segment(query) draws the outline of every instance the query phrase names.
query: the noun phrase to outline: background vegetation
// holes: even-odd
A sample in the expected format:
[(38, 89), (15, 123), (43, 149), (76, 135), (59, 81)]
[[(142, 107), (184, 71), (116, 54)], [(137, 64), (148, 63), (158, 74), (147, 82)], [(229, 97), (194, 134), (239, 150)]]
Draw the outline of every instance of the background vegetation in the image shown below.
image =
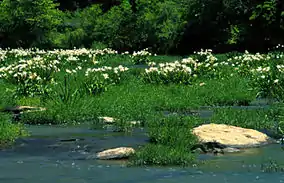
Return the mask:
[(234, 50), (242, 51), (246, 49), (253, 52), (265, 52), (270, 47), (283, 43), (284, 23), (284, 2), (280, 0), (168, 0), (95, 0), (72, 0), (68, 1), (56, 0), (1, 0), (0, 5), (0, 46), (16, 48), (21, 47), (55, 48), (92, 47), (96, 48), (109, 47), (119, 51), (128, 51), (139, 50), (148, 47), (155, 53), (185, 55), (201, 48), (211, 48), (216, 52), (226, 52)]

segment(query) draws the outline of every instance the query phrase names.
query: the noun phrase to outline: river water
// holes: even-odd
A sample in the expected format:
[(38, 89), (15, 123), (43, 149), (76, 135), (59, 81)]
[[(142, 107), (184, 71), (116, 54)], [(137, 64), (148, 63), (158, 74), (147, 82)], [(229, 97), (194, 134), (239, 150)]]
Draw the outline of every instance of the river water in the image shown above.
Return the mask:
[(281, 172), (276, 172), (268, 173), (263, 171), (260, 165), (274, 161), (284, 164), (283, 151), (280, 144), (269, 145), (261, 148), (250, 149), (240, 153), (221, 156), (209, 156), (199, 157), (207, 159), (206, 163), (197, 167), (184, 168), (176, 167), (127, 167), (124, 161), (102, 161), (88, 158), (97, 151), (120, 146), (128, 146), (135, 147), (147, 143), (147, 137), (142, 130), (137, 130), (131, 135), (127, 135), (120, 133), (108, 132), (101, 130), (90, 130), (84, 127), (66, 127), (44, 126), (26, 126), (32, 135), (23, 139), (19, 139), (13, 147), (0, 151), (0, 182), (7, 183), (102, 183), (132, 183), (177, 182), (181, 183), (185, 182), (198, 183), (208, 182), (225, 183), (229, 182), (232, 183), (272, 182), (270, 183), (284, 182), (284, 174)]

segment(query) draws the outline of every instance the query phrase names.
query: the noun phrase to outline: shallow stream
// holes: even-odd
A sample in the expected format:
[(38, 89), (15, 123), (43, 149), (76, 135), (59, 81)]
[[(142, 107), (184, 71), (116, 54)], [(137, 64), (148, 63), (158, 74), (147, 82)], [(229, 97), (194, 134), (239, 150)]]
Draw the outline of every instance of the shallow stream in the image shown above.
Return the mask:
[[(69, 127), (47, 126), (26, 126), (32, 136), (23, 139), (19, 139), (14, 146), (0, 151), (0, 183), (95, 183), (153, 183), (159, 182), (167, 183), (171, 182), (186, 183), (240, 183), (267, 182), (271, 183), (284, 182), (284, 175), (283, 171), (268, 173), (264, 171), (263, 165), (266, 164), (268, 168), (271, 162), (276, 162), (284, 166), (284, 152), (280, 144), (274, 144), (258, 148), (249, 149), (239, 153), (215, 156), (211, 155), (200, 155), (200, 160), (206, 160), (204, 164), (197, 166), (188, 168), (172, 167), (127, 167), (125, 161), (108, 161), (96, 160), (93, 158), (96, 152), (110, 148), (125, 146), (134, 147), (134, 148), (147, 143), (147, 136), (143, 129), (137, 129), (131, 134), (120, 133), (102, 130), (90, 130), (87, 126)], [(204, 110), (199, 111), (201, 116), (208, 117), (213, 114), (205, 107)], [(267, 108), (264, 103), (257, 106)]]
[(92, 159), (92, 155), (101, 150), (121, 146), (128, 146), (135, 147), (147, 143), (147, 137), (143, 130), (136, 130), (132, 135), (128, 136), (120, 133), (108, 132), (101, 130), (89, 130), (84, 127), (66, 127), (44, 126), (27, 126), (28, 129), (32, 135), (30, 137), (18, 140), (14, 146), (5, 150), (0, 151), (0, 182), (7, 183), (64, 183), (122, 183), (133, 182), (137, 183), (166, 182), (189, 182), (193, 183), (202, 182), (230, 183), (249, 182), (284, 182), (284, 174), (280, 172), (272, 173), (266, 173), (262, 171), (261, 164), (267, 163), (271, 160), (277, 161), (283, 164), (284, 160), (283, 156), (284, 152), (279, 144), (275, 144), (259, 148), (246, 150), (245, 152), (241, 153), (222, 156), (212, 156), (204, 155), (199, 158), (208, 160), (206, 164), (197, 167), (189, 168), (167, 167), (126, 167), (124, 161), (102, 161)]

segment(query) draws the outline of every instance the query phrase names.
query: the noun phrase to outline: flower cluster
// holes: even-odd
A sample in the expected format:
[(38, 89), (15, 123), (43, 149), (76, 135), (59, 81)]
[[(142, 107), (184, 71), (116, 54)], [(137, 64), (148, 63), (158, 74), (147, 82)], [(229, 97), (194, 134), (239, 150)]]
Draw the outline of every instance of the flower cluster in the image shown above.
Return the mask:
[(122, 72), (123, 73), (129, 69), (120, 65), (117, 67), (113, 67), (115, 68), (105, 66), (100, 68), (88, 68), (85, 73), (85, 81), (84, 79), (85, 88), (89, 94), (94, 94), (99, 93), (105, 90), (106, 90), (108, 85), (117, 84), (120, 82), (122, 76)]
[(152, 62), (149, 63), (150, 68), (146, 69), (145, 68), (145, 72), (143, 76), (144, 81), (152, 83), (165, 83), (163, 84), (172, 83), (178, 83), (189, 84), (192, 80), (194, 72), (196, 69), (198, 65), (196, 61), (191, 58), (187, 58), (189, 59), (184, 59), (180, 61), (178, 61), (167, 63), (161, 63), (157, 64)]
[(11, 64), (7, 66), (4, 66), (0, 68), (0, 79), (3, 79), (8, 82), (18, 85), (18, 89), (21, 94), (28, 95), (35, 95), (36, 93), (40, 93), (44, 92), (43, 89), (46, 85), (51, 83), (54, 82), (53, 75), (55, 72), (59, 72), (60, 70), (58, 67), (59, 61), (55, 60), (47, 60), (39, 56), (38, 56), (31, 59), (24, 60), (24, 59), (19, 61), (19, 62)]
[(56, 66), (60, 63), (56, 60), (47, 60), (39, 56), (28, 60), (21, 60), (17, 63), (12, 64), (6, 67), (1, 67), (0, 70), (0, 78), (9, 79), (14, 78), (15, 80), (20, 82), (28, 78), (34, 80), (48, 80), (53, 72), (57, 72), (61, 70)]
[(145, 64), (151, 61), (150, 56), (152, 56), (152, 55), (148, 50), (148, 48), (146, 48), (140, 51), (134, 52), (133, 53), (131, 56), (132, 62), (135, 64)]
[(111, 55), (116, 55), (119, 53), (118, 52), (108, 48), (100, 50), (88, 49), (83, 48), (81, 49), (66, 49), (68, 50), (61, 49), (47, 50), (49, 51), (41, 50), (36, 48), (33, 48), (29, 49), (0, 49), (0, 61), (4, 61), (0, 63), (0, 65), (6, 64), (4, 63), (6, 62), (10, 62), (11, 59), (13, 62), (17, 62), (22, 59), (30, 59), (34, 57), (39, 56), (43, 57), (47, 59), (54, 59), (58, 60), (61, 64), (66, 65), (77, 65), (86, 62), (96, 63)]

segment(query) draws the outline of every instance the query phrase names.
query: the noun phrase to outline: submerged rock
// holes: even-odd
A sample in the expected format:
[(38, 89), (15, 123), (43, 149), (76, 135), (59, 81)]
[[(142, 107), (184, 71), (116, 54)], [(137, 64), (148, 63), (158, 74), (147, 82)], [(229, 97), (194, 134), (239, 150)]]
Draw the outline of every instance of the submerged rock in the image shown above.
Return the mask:
[(273, 140), (265, 134), (255, 130), (222, 124), (206, 124), (200, 126), (193, 129), (193, 134), (195, 134), (198, 138), (201, 143), (203, 143), (214, 142), (224, 146), (223, 149), (226, 148), (245, 148), (256, 147), (267, 144), (273, 142)]
[(110, 149), (100, 152), (96, 154), (96, 158), (102, 160), (121, 159), (124, 159), (129, 158), (131, 154), (135, 153), (135, 150), (133, 148), (127, 147), (120, 147), (118, 148)]
[(237, 148), (228, 147), (225, 145), (221, 144), (217, 142), (204, 142), (206, 143), (202, 143), (194, 145), (191, 149), (191, 152), (196, 153), (212, 153), (216, 155), (217, 154), (231, 153), (235, 152), (239, 152), (241, 151)]

